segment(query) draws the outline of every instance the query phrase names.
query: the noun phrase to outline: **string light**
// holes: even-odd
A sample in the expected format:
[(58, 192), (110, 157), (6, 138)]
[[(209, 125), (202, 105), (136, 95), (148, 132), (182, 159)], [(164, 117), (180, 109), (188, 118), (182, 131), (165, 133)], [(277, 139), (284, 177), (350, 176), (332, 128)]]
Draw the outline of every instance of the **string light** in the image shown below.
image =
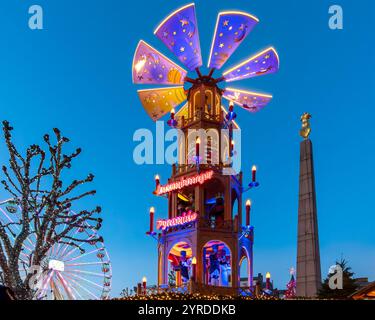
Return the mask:
[(157, 294), (139, 295), (128, 296), (120, 298), (116, 298), (113, 300), (174, 300), (212, 300), (210, 301), (217, 300), (280, 300), (279, 298), (272, 296), (265, 295), (263, 294), (257, 297), (246, 296), (228, 295), (209, 294), (193, 293), (188, 293), (166, 292), (161, 293)]

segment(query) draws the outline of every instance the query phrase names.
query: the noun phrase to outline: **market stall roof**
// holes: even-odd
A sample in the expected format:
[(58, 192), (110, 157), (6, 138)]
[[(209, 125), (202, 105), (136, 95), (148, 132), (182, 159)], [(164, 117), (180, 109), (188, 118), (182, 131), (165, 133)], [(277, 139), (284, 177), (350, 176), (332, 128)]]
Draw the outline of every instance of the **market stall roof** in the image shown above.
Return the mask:
[(360, 289), (351, 295), (350, 297), (355, 300), (375, 300), (375, 281)]

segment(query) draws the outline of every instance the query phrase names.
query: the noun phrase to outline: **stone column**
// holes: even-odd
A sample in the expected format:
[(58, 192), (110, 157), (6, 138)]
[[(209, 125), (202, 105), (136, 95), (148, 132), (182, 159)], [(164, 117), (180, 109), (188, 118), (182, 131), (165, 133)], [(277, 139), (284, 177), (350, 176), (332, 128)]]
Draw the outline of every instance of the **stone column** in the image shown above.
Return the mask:
[(297, 296), (310, 297), (316, 296), (321, 286), (321, 272), (317, 217), (316, 198), (314, 174), (312, 143), (310, 139), (306, 139), (300, 143), (300, 164), (299, 187), (298, 225), (297, 271), (296, 290)]

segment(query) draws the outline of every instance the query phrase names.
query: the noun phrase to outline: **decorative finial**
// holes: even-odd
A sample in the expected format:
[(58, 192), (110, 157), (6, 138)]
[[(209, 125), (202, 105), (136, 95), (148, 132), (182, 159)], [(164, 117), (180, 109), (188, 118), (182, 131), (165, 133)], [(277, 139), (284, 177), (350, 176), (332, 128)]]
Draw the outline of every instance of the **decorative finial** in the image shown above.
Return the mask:
[(308, 139), (309, 136), (311, 132), (311, 129), (309, 119), (311, 118), (311, 114), (310, 114), (306, 112), (301, 116), (302, 128), (300, 131), (300, 136), (304, 138), (304, 139)]

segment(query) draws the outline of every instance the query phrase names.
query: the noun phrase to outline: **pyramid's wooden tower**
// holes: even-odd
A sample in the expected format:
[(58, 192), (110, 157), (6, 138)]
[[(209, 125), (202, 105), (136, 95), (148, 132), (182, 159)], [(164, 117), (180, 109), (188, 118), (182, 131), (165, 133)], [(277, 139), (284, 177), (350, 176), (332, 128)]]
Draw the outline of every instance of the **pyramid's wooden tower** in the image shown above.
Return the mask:
[[(209, 76), (202, 76), (192, 81), (193, 85), (188, 92), (188, 102), (176, 116), (178, 126), (184, 133), (179, 142), (179, 163), (173, 166), (172, 175), (168, 181), (169, 185), (212, 172), (209, 179), (202, 183), (194, 183), (168, 193), (168, 219), (174, 219), (191, 211), (198, 214), (196, 220), (188, 224), (184, 223), (166, 228), (160, 236), (158, 251), (158, 286), (168, 285), (173, 256), (181, 257), (181, 251), (187, 252), (187, 256), (191, 270), (189, 278), (194, 291), (206, 292), (211, 290), (225, 292), (238, 290), (240, 282), (239, 268), (244, 258), (248, 259), (248, 287), (252, 287), (253, 265), (253, 228), (247, 236), (242, 236), (242, 174), (224, 174), (223, 170), (230, 170), (230, 164), (225, 164), (231, 154), (230, 141), (230, 134), (221, 134), (221, 129), (229, 129), (230, 124), (225, 117), (225, 112), (221, 105), (221, 91), (217, 86), (215, 80)], [(228, 265), (228, 283), (218, 281), (214, 286), (210, 273), (210, 257), (216, 245), (220, 251), (224, 248)], [(201, 157), (199, 166), (195, 163), (196, 143), (197, 135), (201, 141)], [(192, 257), (196, 261), (196, 265), (190, 265)], [(174, 261), (178, 271), (178, 261)], [(182, 282), (176, 279), (177, 284)], [(177, 277), (181, 276), (177, 271)]]

